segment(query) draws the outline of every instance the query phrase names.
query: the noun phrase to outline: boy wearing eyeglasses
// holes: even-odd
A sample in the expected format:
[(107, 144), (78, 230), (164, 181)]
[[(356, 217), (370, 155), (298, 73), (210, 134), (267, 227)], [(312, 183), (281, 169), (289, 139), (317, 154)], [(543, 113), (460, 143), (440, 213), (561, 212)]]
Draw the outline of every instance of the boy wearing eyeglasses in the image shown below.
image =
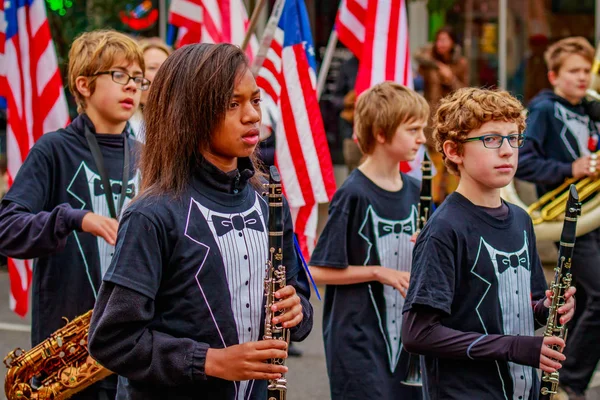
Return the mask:
[[(113, 255), (119, 216), (136, 192), (138, 173), (136, 169), (136, 141), (128, 135), (128, 120), (138, 107), (142, 91), (147, 89), (149, 83), (144, 77), (144, 60), (139, 45), (129, 37), (114, 31), (95, 31), (82, 34), (73, 42), (69, 56), (69, 88), (77, 102), (79, 115), (64, 129), (42, 135), (32, 148), (0, 206), (0, 252), (7, 256), (22, 259), (34, 259), (32, 283), (32, 346), (36, 345), (65, 324), (63, 318), (72, 319), (92, 309), (105, 272)], [(73, 399), (114, 399), (116, 391), (116, 377), (109, 378), (76, 395)]]
[[(568, 178), (582, 179), (586, 177), (597, 178), (600, 168), (596, 153), (598, 149), (598, 124), (592, 121), (588, 107), (594, 105), (584, 98), (590, 83), (592, 66), (594, 59), (594, 49), (584, 37), (574, 37), (561, 40), (549, 47), (545, 54), (549, 80), (554, 89), (541, 91), (530, 103), (526, 134), (528, 139), (525, 145), (520, 151), (521, 162), (516, 177), (536, 184), (537, 194), (541, 196), (555, 189)], [(568, 345), (564, 351), (567, 358), (560, 375), (560, 384), (570, 400), (585, 400), (585, 392), (594, 374), (600, 358), (600, 347), (596, 344), (600, 333), (600, 269), (600, 228), (577, 238), (573, 256), (571, 269), (579, 297), (579, 305), (584, 311), (577, 314), (569, 326)]]
[[(560, 368), (564, 355), (547, 347), (551, 345), (565, 346), (563, 340), (555, 337), (534, 337), (534, 329), (546, 324), (550, 296), (537, 252), (534, 232), (531, 220), (525, 211), (500, 199), (500, 189), (512, 181), (518, 162), (518, 149), (523, 145), (525, 122), (520, 102), (507, 93), (475, 88), (463, 88), (443, 99), (434, 118), (434, 139), (449, 171), (461, 177), (458, 187), (433, 214), (417, 238), (414, 251), (411, 278), (404, 308), (402, 331), (403, 343), (407, 351), (424, 355), (424, 388), (431, 399), (538, 399), (539, 383), (535, 367), (550, 373)], [(573, 287), (566, 294), (567, 304), (560, 309), (562, 324), (570, 320), (574, 311)]]

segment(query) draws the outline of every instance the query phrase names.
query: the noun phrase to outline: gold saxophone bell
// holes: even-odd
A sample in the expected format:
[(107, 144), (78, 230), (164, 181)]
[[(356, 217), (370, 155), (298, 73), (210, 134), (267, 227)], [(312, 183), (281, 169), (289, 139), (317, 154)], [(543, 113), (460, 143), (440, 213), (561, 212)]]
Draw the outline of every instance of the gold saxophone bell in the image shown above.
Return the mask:
[[(4, 363), (8, 369), (5, 379), (5, 395), (8, 400), (62, 400), (67, 399), (96, 382), (112, 374), (112, 372), (89, 358), (87, 347), (88, 332), (92, 311), (88, 312), (74, 319), (55, 332), (47, 339), (30, 350), (26, 352), (19, 348), (12, 351), (4, 358)], [(33, 377), (42, 377), (40, 387), (33, 387), (31, 382)]]

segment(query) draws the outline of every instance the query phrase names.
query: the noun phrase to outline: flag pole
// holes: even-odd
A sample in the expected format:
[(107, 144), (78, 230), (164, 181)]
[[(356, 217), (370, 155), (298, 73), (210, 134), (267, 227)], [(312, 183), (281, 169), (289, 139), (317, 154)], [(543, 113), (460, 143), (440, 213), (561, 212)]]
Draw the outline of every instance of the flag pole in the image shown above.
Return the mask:
[(263, 34), (259, 49), (253, 60), (251, 69), (254, 74), (258, 74), (259, 69), (261, 68), (271, 44), (285, 5), (285, 0), (276, 0), (269, 19)]
[(247, 31), (243, 41), (241, 45), (241, 49), (244, 53), (250, 41), (250, 39), (256, 28), (260, 14), (262, 10), (266, 4), (267, 0), (259, 0), (259, 3), (254, 7)]
[(338, 39), (337, 31), (334, 26), (329, 38), (325, 53), (318, 76), (317, 83), (317, 98), (319, 101), (323, 92), (325, 85), (326, 80), (335, 51), (337, 45)]

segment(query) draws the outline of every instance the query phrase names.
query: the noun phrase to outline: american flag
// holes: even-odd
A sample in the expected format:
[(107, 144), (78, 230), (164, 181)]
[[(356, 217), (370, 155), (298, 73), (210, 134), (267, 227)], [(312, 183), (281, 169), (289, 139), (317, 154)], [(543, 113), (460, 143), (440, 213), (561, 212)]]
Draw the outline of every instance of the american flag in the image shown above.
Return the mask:
[(286, 0), (282, 14), (267, 56), (258, 74), (257, 83), (277, 106), (276, 115), (276, 162), (281, 174), (284, 188), (291, 208), (295, 223), (295, 231), (304, 254), (308, 256), (314, 247), (316, 236), (318, 213), (318, 204), (330, 201), (336, 188), (331, 159), (316, 93), (316, 63), (310, 25), (306, 7), (303, 0)]
[[(34, 143), (44, 133), (65, 127), (69, 121), (68, 111), (55, 51), (47, 19), (44, 0), (24, 0), (4, 1), (0, 0), (0, 7), (5, 8), (0, 16), (0, 69), (0, 95), (6, 98), (8, 107), (7, 146), (8, 176), (10, 185)], [(8, 264), (11, 285), (10, 308), (22, 317), (26, 314), (28, 307), (28, 294), (32, 271), (30, 261), (9, 259)]]
[(365, 19), (369, 0), (342, 0), (339, 11), (336, 18), (336, 27), (338, 38), (356, 57), (360, 59), (362, 52), (362, 47), (365, 40)]
[[(169, 23), (179, 28), (180, 32), (177, 47), (187, 44), (200, 42), (209, 43), (229, 43), (241, 45), (249, 25), (248, 15), (242, 0), (172, 0), (169, 15)], [(253, 34), (246, 52), (251, 60), (258, 50), (258, 42)]]
[[(386, 81), (394, 81), (413, 89), (413, 82), (408, 32), (408, 23), (406, 9), (406, 0), (342, 0), (336, 20), (336, 29), (340, 41), (353, 52), (359, 60), (359, 68), (355, 86), (355, 90), (357, 95), (378, 83)], [(420, 166), (423, 159), (424, 147), (412, 162), (401, 162), (401, 170), (406, 173), (421, 180), (421, 173)]]

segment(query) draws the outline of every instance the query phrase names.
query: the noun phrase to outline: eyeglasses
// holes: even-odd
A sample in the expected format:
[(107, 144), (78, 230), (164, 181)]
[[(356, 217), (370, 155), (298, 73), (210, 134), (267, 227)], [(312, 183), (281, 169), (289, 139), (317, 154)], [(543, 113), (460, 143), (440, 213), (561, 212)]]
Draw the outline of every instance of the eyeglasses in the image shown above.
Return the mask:
[(111, 75), (114, 82), (123, 85), (127, 85), (131, 79), (133, 80), (137, 88), (143, 91), (148, 90), (151, 82), (147, 79), (143, 77), (139, 76), (131, 76), (126, 73), (122, 71), (113, 70), (111, 71), (104, 71), (98, 72), (90, 76)]
[(515, 134), (504, 136), (496, 134), (489, 134), (487, 135), (479, 136), (462, 140), (462, 143), (480, 141), (484, 143), (484, 147), (491, 149), (497, 149), (502, 147), (505, 138), (509, 144), (511, 148), (521, 148), (525, 141), (525, 134)]

